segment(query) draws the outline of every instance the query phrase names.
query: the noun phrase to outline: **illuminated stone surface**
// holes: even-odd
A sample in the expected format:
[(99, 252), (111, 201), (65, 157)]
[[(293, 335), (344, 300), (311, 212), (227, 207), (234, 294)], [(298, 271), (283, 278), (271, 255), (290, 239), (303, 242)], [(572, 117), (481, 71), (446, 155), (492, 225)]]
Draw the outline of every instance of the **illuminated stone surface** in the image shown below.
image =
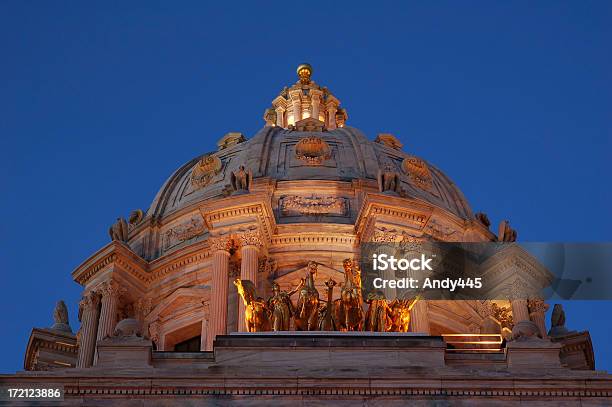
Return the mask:
[[(220, 137), (217, 151), (200, 155), (179, 168), (160, 189), (147, 212), (135, 212), (128, 223), (121, 219), (111, 228), (112, 241), (83, 262), (71, 275), (83, 287), (77, 352), (73, 334), (50, 330), (34, 330), (26, 354), (25, 372), (1, 376), (0, 384), (62, 384), (66, 390), (64, 405), (144, 405), (151, 406), (272, 402), (325, 404), (332, 403), (377, 405), (393, 401), (425, 406), (434, 401), (475, 405), (581, 405), (606, 405), (612, 392), (611, 376), (593, 370), (593, 351), (587, 332), (547, 338), (543, 315), (547, 305), (540, 301), (419, 301), (412, 311), (411, 331), (421, 334), (288, 332), (227, 335), (245, 329), (242, 319), (244, 308), (232, 281), (238, 277), (255, 282), (258, 297), (270, 298), (273, 281), (288, 293), (299, 284), (311, 260), (318, 270), (314, 285), (325, 299), (327, 279), (343, 282), (343, 259), (359, 257), (359, 242), (416, 242), (423, 240), (487, 242), (497, 240), (484, 213), (474, 214), (460, 190), (437, 168), (413, 154), (391, 134), (381, 134), (373, 141), (348, 124), (348, 115), (330, 91), (312, 82), (310, 66), (299, 66), (299, 82), (283, 90), (264, 113), (265, 127), (249, 139), (236, 132)], [(503, 280), (503, 273), (520, 272), (539, 282), (550, 278), (547, 271), (522, 252), (507, 254), (513, 265), (496, 269), (505, 259), (491, 265), (489, 272)], [(488, 334), (506, 338), (500, 349), (483, 345), (473, 352), (453, 349), (448, 342), (457, 334)], [(498, 240), (513, 240), (517, 233), (503, 222)], [(133, 325), (134, 318), (142, 323), (139, 328), (115, 329)], [(177, 351), (191, 347), (205, 352)]]

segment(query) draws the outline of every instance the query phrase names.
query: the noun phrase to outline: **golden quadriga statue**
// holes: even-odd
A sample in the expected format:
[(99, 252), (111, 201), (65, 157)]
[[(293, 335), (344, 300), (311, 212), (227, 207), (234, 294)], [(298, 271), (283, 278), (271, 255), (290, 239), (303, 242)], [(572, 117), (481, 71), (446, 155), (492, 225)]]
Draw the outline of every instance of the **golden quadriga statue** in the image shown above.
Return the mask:
[[(363, 305), (361, 273), (358, 263), (350, 259), (345, 259), (343, 265), (345, 278), (339, 299), (333, 300), (333, 290), (337, 283), (331, 278), (325, 282), (327, 289), (327, 300), (320, 300), (318, 291), (314, 285), (317, 272), (317, 263), (309, 262), (307, 274), (296, 288), (288, 292), (282, 290), (275, 281), (272, 286), (273, 295), (266, 301), (261, 298), (256, 298), (254, 284), (248, 280), (235, 279), (234, 283), (245, 305), (245, 322), (249, 332), (273, 331), (289, 331), (293, 317), (295, 330), (306, 331), (320, 330), (325, 331), (354, 331), (393, 332), (409, 332), (410, 312), (419, 298), (388, 301), (381, 292), (370, 294), (365, 302), (368, 306), (368, 312), (364, 313)], [(291, 296), (299, 292), (297, 306), (292, 303)]]

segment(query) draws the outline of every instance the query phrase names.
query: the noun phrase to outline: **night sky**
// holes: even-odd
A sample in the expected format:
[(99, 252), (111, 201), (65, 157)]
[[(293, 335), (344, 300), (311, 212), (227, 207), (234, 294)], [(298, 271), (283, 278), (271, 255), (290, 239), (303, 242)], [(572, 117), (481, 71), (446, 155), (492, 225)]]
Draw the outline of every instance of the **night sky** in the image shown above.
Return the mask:
[[(405, 151), (424, 158), (445, 171), (462, 190), (475, 211), (486, 211), (495, 227), (503, 219), (509, 219), (522, 241), (597, 242), (611, 240), (612, 110), (612, 2), (470, 2), (372, 3), (373, 8), (358, 7), (355, 2), (253, 2), (212, 7), (199, 2), (55, 2), (5, 1), (0, 3), (0, 171), (2, 221), (0, 225), (1, 320), (0, 372), (20, 371), (31, 327), (50, 327), (55, 301), (63, 299), (68, 303), (73, 330), (78, 330), (77, 309), (81, 289), (69, 276), (76, 266), (108, 242), (108, 226), (137, 207), (146, 210), (163, 182), (175, 169), (192, 158), (215, 149), (215, 142), (229, 131), (239, 131), (250, 137), (263, 126), (262, 114), (283, 87), (296, 81), (295, 66), (306, 61), (314, 66), (313, 80), (330, 88), (348, 111), (348, 125), (362, 129), (371, 140), (380, 132), (394, 133), (403, 143)], [(568, 328), (591, 330), (598, 368), (612, 370), (610, 302), (566, 302)]]

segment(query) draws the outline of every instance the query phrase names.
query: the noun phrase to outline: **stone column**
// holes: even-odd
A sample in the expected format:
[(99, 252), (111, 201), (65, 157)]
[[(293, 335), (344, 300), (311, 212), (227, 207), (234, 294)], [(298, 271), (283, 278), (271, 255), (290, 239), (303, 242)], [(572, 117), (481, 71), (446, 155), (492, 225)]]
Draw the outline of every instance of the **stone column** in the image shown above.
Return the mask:
[(537, 325), (539, 331), (542, 338), (547, 338), (547, 333), (545, 319), (545, 314), (549, 307), (542, 299), (531, 299), (527, 301), (530, 319)]
[(117, 322), (117, 314), (120, 295), (125, 291), (116, 281), (112, 280), (104, 283), (99, 291), (101, 295), (101, 307), (97, 335), (97, 339), (98, 341), (112, 335), (114, 329)]
[(513, 320), (515, 324), (521, 321), (530, 321), (529, 313), (528, 309), (527, 300), (525, 299), (512, 299), (511, 302), (512, 308)]
[(337, 111), (337, 105), (330, 103), (327, 110), (328, 114), (328, 123), (327, 127), (331, 130), (336, 129), (337, 125), (336, 124), (336, 120), (335, 116)]
[(226, 335), (227, 317), (228, 280), (230, 249), (233, 243), (229, 237), (217, 237), (211, 239), (213, 253), (211, 289), (210, 321), (207, 336), (207, 344), (212, 345), (216, 335)]
[[(261, 237), (258, 231), (248, 231), (241, 234), (239, 237), (241, 248), (241, 267), (240, 276), (241, 280), (250, 280), (257, 288), (258, 284), (257, 278), (259, 249), (262, 245)], [(246, 332), (247, 330), (245, 319), (245, 308), (243, 300), (239, 300), (238, 325), (238, 330), (241, 332)]]
[(320, 96), (318, 92), (314, 90), (311, 90), (311, 109), (312, 115), (310, 116), (318, 120), (319, 120), (319, 112), (320, 100)]
[(296, 90), (298, 91), (292, 91), (290, 94), (291, 102), (291, 108), (293, 113), (294, 121), (293, 125), (294, 124), (302, 119), (301, 106), (301, 90)]
[(278, 107), (275, 109), (276, 113), (276, 121), (277, 119), (276, 125), (280, 127), (285, 127), (285, 109), (282, 107)]
[(411, 319), (410, 323), (412, 332), (430, 334), (430, 327), (428, 313), (428, 306), (426, 300), (419, 300), (414, 306), (410, 313)]
[(93, 291), (86, 294), (81, 301), (79, 305), (79, 319), (81, 323), (79, 338), (79, 345), (77, 363), (77, 368), (87, 368), (92, 366), (94, 358), (97, 331), (98, 327), (100, 298), (99, 294)]
[(210, 314), (209, 303), (202, 303), (203, 309), (203, 316), (201, 330), (201, 351), (212, 351), (212, 342), (209, 347), (207, 339), (208, 335), (209, 320)]

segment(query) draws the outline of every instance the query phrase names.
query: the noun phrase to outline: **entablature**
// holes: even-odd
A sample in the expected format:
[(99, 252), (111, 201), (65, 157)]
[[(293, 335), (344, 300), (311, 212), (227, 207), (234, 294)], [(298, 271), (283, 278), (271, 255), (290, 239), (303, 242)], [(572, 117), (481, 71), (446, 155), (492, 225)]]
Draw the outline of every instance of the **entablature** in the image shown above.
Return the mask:
[(116, 240), (106, 245), (75, 269), (72, 273), (73, 280), (82, 286), (86, 286), (102, 273), (109, 273), (115, 275), (120, 275), (124, 278), (128, 279), (140, 288), (146, 284), (149, 275), (149, 271), (148, 263), (136, 254), (127, 246)]

